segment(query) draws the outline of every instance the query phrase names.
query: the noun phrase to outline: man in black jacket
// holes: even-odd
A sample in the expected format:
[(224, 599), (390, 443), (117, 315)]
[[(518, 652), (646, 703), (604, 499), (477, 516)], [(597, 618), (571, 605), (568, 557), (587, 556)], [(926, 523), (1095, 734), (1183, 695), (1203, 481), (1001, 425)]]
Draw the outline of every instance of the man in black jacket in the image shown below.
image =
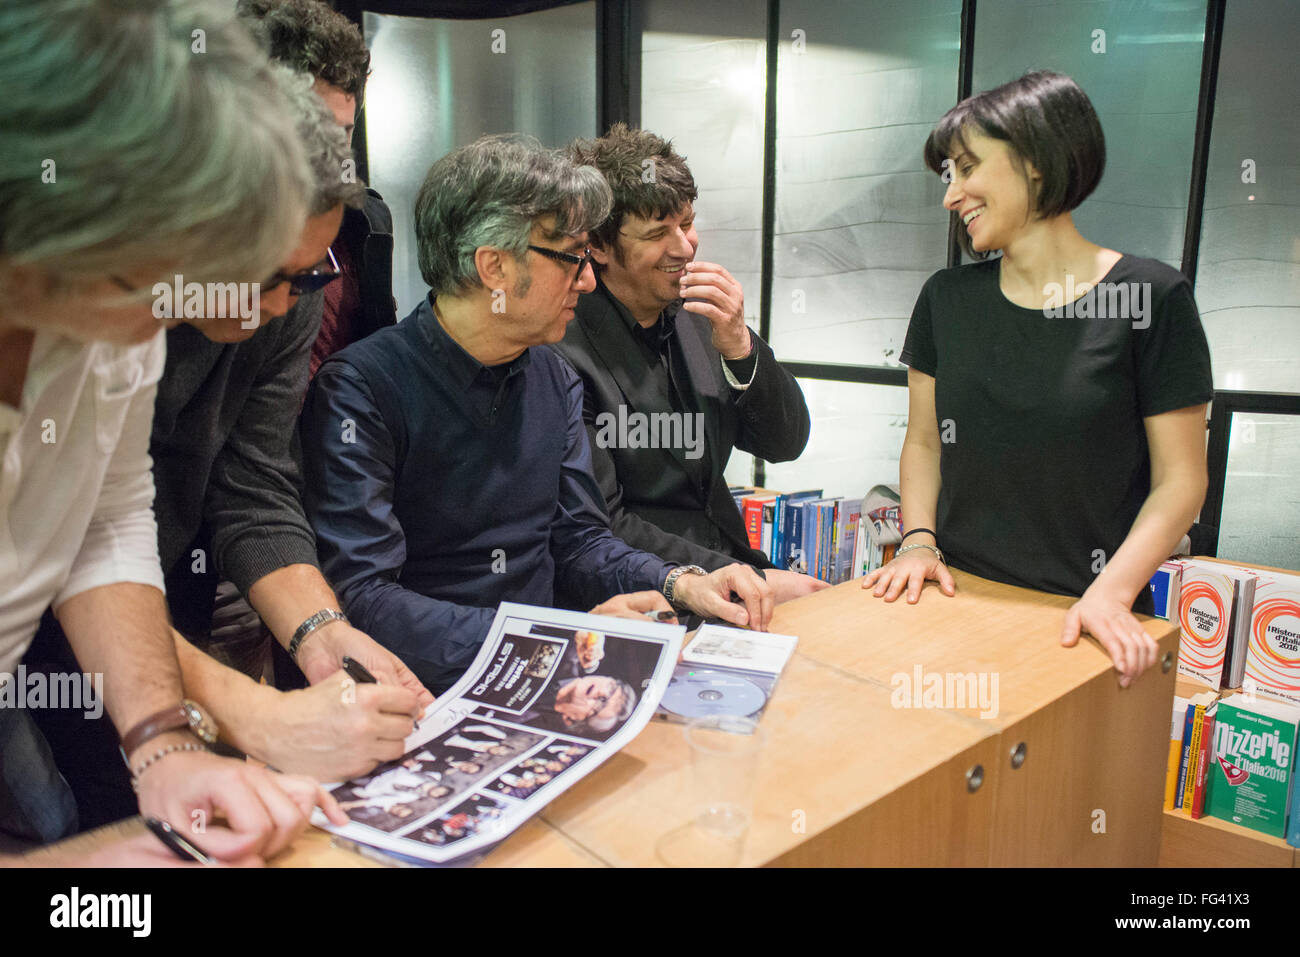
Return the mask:
[[(320, 0), (238, 0), (238, 14), (273, 59), (314, 77), (314, 88), (351, 141), (369, 70), (370, 54), (359, 28)], [(313, 377), (320, 364), (333, 353), (397, 321), (391, 278), (394, 239), (392, 215), (378, 192), (367, 188), (363, 206), (345, 209), (342, 226), (332, 247), (340, 266), (340, 279), (325, 289), (321, 327), (311, 352), (310, 373)]]
[(599, 168), (614, 192), (613, 211), (590, 239), (598, 280), (596, 291), (582, 295), (563, 341), (555, 346), (582, 377), (585, 389), (584, 413), (596, 472), (615, 534), (632, 545), (671, 560), (716, 569), (738, 560), (764, 570), (778, 600), (789, 600), (825, 586), (807, 576), (775, 569), (765, 554), (750, 547), (743, 522), (722, 474), (734, 446), (770, 461), (791, 461), (803, 451), (809, 436), (810, 418), (798, 382), (778, 364), (769, 346), (745, 325), (742, 287), (723, 266), (695, 260), (699, 240), (694, 228), (696, 185), (682, 157), (661, 137), (617, 123), (603, 138), (572, 143), (568, 153), (576, 163)]

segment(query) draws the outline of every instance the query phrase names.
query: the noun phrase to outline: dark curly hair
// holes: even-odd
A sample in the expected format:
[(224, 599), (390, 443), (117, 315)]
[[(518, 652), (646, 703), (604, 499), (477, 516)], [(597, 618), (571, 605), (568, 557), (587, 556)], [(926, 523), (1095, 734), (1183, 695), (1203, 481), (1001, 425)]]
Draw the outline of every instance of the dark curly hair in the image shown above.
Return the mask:
[(370, 66), (370, 56), (359, 28), (320, 0), (238, 0), (237, 13), (273, 59), (319, 78), (361, 101)]
[(613, 207), (609, 215), (590, 235), (593, 244), (619, 255), (616, 239), (627, 215), (656, 219), (678, 213), (698, 196), (698, 190), (684, 158), (674, 150), (670, 142), (648, 131), (629, 128), (625, 123), (615, 123), (605, 136), (591, 140), (577, 139), (565, 150), (575, 165), (595, 167), (605, 178), (613, 192)]

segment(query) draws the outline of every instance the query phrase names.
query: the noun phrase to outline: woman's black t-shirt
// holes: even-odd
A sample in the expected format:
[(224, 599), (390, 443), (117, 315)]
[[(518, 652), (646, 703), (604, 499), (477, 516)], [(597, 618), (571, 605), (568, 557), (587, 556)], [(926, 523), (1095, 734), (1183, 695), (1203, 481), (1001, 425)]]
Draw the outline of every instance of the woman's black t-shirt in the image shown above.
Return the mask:
[[(1209, 351), (1188, 280), (1179, 272), (1159, 261), (1124, 255), (1093, 291), (1053, 310), (1027, 309), (1010, 302), (999, 289), (999, 259), (943, 270), (928, 279), (916, 304), (900, 359), (935, 380), (935, 408), (941, 447), (936, 537), (951, 565), (991, 580), (1079, 597), (1124, 540), (1150, 489), (1150, 460), (1143, 418), (1210, 401), (1213, 391)], [(1149, 589), (1142, 589), (1134, 608), (1150, 609)]]

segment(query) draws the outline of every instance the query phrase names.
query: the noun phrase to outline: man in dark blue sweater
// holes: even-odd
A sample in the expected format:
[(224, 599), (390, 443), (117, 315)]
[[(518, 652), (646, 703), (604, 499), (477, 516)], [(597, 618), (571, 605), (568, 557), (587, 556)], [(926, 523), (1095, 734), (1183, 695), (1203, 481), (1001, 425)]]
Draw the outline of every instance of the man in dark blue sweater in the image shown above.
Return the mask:
[(633, 614), (672, 606), (764, 630), (773, 604), (770, 587), (751, 568), (736, 563), (709, 574), (696, 566), (674, 565), (629, 546), (610, 532), (582, 418), (583, 383), (551, 350), (532, 348), (561, 339), (580, 293), (594, 288), (586, 232), (606, 217), (612, 199), (598, 171), (574, 164), (530, 140), (486, 137), (434, 163), (417, 199), (416, 229), (421, 271), (432, 292), (406, 320), (345, 349), (322, 364), (308, 394), (302, 420), (307, 512), (317, 534), (321, 563), (355, 624), (398, 655), (434, 691), (448, 687), (472, 662), (502, 599), (549, 606), (557, 582), (600, 614)]

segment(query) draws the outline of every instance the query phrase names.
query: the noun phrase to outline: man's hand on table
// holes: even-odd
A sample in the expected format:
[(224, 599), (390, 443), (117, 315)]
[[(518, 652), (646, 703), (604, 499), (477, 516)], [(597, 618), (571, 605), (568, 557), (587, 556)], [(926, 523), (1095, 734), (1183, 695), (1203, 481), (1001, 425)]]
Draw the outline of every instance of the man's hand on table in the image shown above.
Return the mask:
[(343, 781), (368, 772), (380, 763), (396, 759), (404, 753), (404, 739), (414, 731), (412, 716), (417, 710), (415, 692), (393, 683), (358, 684), (341, 670), (308, 688), (282, 693), (269, 688), (257, 702), (249, 727), (254, 739), (247, 749), (253, 756), (282, 771), (310, 776), (320, 781)]
[(416, 718), (436, 699), (399, 658), (367, 635), (345, 622), (335, 621), (319, 628), (305, 639), (298, 651), (298, 664), (309, 682), (313, 684), (326, 680), (341, 668), (343, 656), (348, 656), (362, 665), (382, 684), (399, 686), (410, 690), (416, 696), (416, 708), (410, 713)]
[(772, 588), (774, 603), (779, 604), (805, 596), (830, 587), (829, 583), (805, 574), (779, 569), (764, 569), (765, 580)]
[[(314, 779), (277, 773), (234, 759), (219, 757), (205, 751), (179, 751), (164, 755), (145, 769), (138, 779), (140, 814), (165, 820), (213, 856), (231, 862), (251, 857), (269, 857), (284, 849), (304, 827), (313, 807), (320, 807), (334, 824), (347, 824), (347, 817)], [(130, 756), (132, 768), (138, 768), (147, 758), (168, 745), (195, 742), (189, 734), (172, 732), (152, 738)], [(226, 826), (213, 824), (218, 814), (225, 818)]]
[[(649, 590), (617, 595), (590, 610), (590, 614), (633, 619), (643, 619), (646, 612), (674, 611), (661, 593)], [(667, 623), (677, 624), (675, 617)]]
[[(775, 602), (773, 587), (748, 565), (736, 563), (706, 575), (683, 573), (676, 580), (674, 586), (674, 601), (706, 619), (721, 619), (733, 625), (765, 632), (768, 628)], [(733, 593), (740, 602), (732, 602)]]
[(1120, 687), (1127, 687), (1145, 670), (1154, 664), (1159, 654), (1158, 644), (1143, 628), (1131, 612), (1132, 598), (1127, 602), (1117, 595), (1107, 592), (1098, 579), (1067, 612), (1062, 640), (1063, 646), (1072, 647), (1078, 642), (1081, 632), (1085, 631), (1097, 639), (1110, 656), (1120, 677)]

